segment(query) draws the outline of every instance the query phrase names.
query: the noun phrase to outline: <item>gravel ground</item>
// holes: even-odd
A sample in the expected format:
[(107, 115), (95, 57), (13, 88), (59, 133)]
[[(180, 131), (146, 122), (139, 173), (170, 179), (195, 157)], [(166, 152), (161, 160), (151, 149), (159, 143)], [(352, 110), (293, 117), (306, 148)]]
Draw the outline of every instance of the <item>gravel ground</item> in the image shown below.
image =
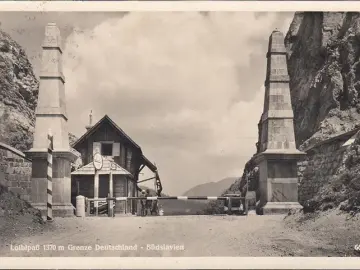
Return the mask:
[(337, 209), (335, 210), (330, 210), (323, 212), (318, 212), (305, 215), (299, 212), (284, 219), (284, 226), (291, 230), (297, 231), (300, 235), (305, 233), (310, 234), (311, 237), (321, 244), (318, 249), (323, 251), (324, 255), (335, 256), (360, 256), (360, 250), (356, 251), (355, 249), (355, 245), (360, 246), (360, 234), (359, 230), (360, 226), (360, 214), (353, 216)]
[[(358, 230), (360, 223), (359, 219), (346, 220), (347, 216), (339, 215), (335, 212), (329, 212), (318, 216), (307, 216), (296, 214), (289, 216), (258, 216), (254, 215), (244, 216), (174, 216), (152, 217), (123, 217), (109, 218), (105, 217), (79, 218), (58, 218), (41, 229), (31, 231), (27, 230), (19, 231), (16, 237), (2, 238), (0, 245), (0, 256), (7, 256), (356, 256), (354, 249), (354, 244), (360, 244), (360, 234)], [(148, 250), (147, 245), (177, 244), (180, 250)], [(110, 245), (115, 246), (120, 244), (119, 248), (131, 247), (135, 250), (95, 250), (96, 245), (106, 246)], [(13, 251), (19, 245), (26, 245), (30, 247), (40, 245), (40, 249), (36, 251)], [(69, 245), (84, 247), (89, 245), (93, 250), (73, 251)], [(51, 244), (55, 246), (57, 250), (44, 250), (43, 245)], [(7, 234), (2, 230), (1, 235)], [(60, 250), (62, 245), (64, 249)]]

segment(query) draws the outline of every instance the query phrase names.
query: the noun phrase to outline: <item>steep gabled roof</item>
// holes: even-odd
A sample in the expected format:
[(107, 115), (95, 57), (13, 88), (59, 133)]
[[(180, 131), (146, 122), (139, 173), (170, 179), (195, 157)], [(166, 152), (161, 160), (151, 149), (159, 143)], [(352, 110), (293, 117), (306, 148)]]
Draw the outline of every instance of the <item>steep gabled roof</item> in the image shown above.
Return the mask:
[[(136, 148), (142, 153), (141, 147), (132, 140), (115, 122), (107, 115), (106, 115), (102, 118), (88, 130), (76, 141), (72, 144), (72, 148), (76, 149), (76, 146), (83, 142), (89, 136), (97, 130), (100, 125), (106, 121), (116, 130), (121, 134)], [(150, 170), (155, 171), (157, 168), (154, 164), (149, 161), (144, 155), (142, 155), (143, 161), (144, 163)]]
[(144, 163), (150, 170), (154, 172), (156, 169), (157, 171), (157, 168), (155, 164), (154, 164), (150, 161), (143, 155), (142, 156)]
[(106, 121), (116, 130), (126, 138), (133, 146), (141, 151), (141, 150), (140, 146), (133, 141), (114, 121), (112, 121), (108, 115), (106, 115), (102, 118), (78, 139), (72, 146), (74, 148), (79, 144), (83, 142), (88, 136), (95, 132), (102, 123)]

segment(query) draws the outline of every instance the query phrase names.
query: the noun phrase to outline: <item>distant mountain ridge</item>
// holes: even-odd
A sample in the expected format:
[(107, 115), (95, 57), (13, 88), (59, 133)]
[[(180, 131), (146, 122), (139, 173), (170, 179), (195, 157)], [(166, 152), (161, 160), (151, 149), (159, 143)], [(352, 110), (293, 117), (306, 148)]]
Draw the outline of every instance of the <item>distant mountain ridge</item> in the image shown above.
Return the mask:
[(238, 178), (239, 177), (227, 177), (217, 182), (213, 182), (201, 184), (194, 187), (190, 189), (183, 194), (183, 196), (219, 196), (235, 182)]

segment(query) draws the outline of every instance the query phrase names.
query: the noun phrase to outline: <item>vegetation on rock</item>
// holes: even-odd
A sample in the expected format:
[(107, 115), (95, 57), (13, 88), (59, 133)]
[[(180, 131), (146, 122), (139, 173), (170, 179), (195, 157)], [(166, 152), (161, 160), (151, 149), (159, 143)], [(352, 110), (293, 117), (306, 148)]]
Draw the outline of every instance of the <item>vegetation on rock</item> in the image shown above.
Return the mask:
[(321, 188), (313, 198), (304, 202), (304, 212), (313, 212), (317, 210), (325, 211), (331, 209), (339, 207), (340, 209), (353, 214), (360, 212), (360, 132), (357, 132), (355, 142), (346, 150), (344, 161), (342, 165), (334, 175), (328, 179), (327, 183), (321, 187)]
[(10, 241), (21, 234), (28, 232), (35, 232), (42, 229), (45, 223), (41, 216), (40, 211), (34, 208), (27, 202), (23, 200), (17, 195), (11, 192), (9, 192), (7, 188), (1, 185), (0, 186), (0, 243), (4, 243)]
[(0, 141), (23, 151), (29, 149), (32, 145), (35, 116), (34, 112), (36, 107), (39, 83), (35, 76), (31, 65), (23, 49), (7, 34), (0, 30), (0, 131)]
[(359, 63), (360, 49), (360, 13), (346, 12), (297, 12), (286, 36), (285, 41), (288, 52), (288, 67), (290, 78), (290, 85), (294, 117), (295, 132), (298, 146), (303, 149), (327, 138), (349, 131), (359, 126), (360, 120), (360, 67)]

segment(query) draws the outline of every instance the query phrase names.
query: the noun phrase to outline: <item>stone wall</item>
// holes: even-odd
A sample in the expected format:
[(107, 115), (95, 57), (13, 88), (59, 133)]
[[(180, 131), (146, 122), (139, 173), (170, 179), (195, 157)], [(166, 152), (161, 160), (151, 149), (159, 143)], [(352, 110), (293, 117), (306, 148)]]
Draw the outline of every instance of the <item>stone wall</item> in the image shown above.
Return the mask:
[(341, 173), (343, 167), (346, 159), (349, 146), (342, 146), (356, 133), (357, 129), (340, 135), (324, 141), (305, 150), (307, 154), (305, 159), (298, 163), (299, 191), (299, 202), (303, 205), (305, 201), (313, 199), (320, 189), (330, 181), (334, 175)]
[(24, 154), (11, 147), (1, 144), (0, 147), (0, 184), (5, 187), (10, 191), (20, 196), (20, 198), (28, 201), (30, 200), (31, 188), (31, 162), (24, 158)]

